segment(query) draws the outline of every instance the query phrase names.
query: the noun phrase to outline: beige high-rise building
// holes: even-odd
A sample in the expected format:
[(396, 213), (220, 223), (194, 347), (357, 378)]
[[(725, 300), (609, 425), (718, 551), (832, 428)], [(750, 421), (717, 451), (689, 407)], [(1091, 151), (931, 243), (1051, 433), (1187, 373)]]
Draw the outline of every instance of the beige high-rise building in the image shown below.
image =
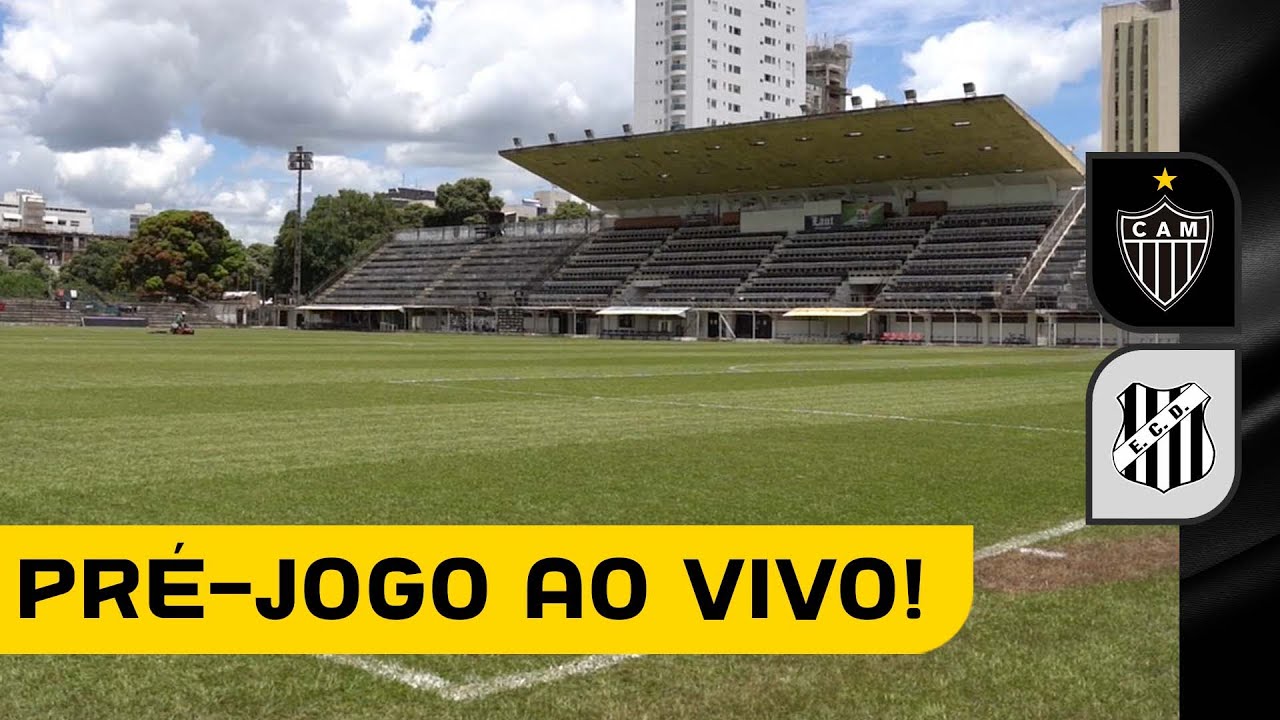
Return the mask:
[(1102, 150), (1108, 152), (1171, 152), (1179, 150), (1180, 127), (1179, 120), (1179, 17), (1178, 0), (1147, 0), (1102, 7)]

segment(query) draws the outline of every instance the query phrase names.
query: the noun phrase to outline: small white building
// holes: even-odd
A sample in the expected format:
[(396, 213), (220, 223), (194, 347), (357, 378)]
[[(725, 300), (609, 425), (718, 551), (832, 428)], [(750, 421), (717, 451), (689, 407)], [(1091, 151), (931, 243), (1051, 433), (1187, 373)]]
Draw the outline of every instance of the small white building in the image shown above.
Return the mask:
[(255, 319), (264, 304), (256, 291), (228, 291), (223, 293), (221, 299), (207, 303), (211, 312), (219, 321), (228, 325), (245, 326), (256, 324)]
[(89, 234), (94, 234), (92, 217), (88, 209), (60, 205), (56, 206), (48, 204), (43, 196), (31, 190), (19, 189), (12, 192), (6, 192), (0, 202), (0, 229), (34, 232), (47, 232)]

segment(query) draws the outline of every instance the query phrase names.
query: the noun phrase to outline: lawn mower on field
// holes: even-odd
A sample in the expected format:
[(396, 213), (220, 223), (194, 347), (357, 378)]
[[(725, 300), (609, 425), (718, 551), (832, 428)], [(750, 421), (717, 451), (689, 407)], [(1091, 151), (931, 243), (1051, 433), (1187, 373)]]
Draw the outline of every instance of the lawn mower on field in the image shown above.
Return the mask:
[(181, 312), (175, 318), (170, 327), (170, 334), (179, 335), (195, 335), (195, 329), (187, 323), (185, 312)]

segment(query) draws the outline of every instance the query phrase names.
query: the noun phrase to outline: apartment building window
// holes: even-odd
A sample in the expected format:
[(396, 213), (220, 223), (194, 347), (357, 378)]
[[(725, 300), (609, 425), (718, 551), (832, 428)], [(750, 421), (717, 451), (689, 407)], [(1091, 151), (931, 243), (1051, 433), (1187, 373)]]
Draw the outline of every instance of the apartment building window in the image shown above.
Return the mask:
[(715, 50), (718, 49), (718, 41), (711, 39), (709, 42), (711, 49)]
[(793, 104), (791, 98), (786, 98), (785, 101), (785, 106), (789, 107)]
[(687, 44), (682, 41), (673, 41), (671, 48), (672, 52), (678, 52), (687, 50)]
[(713, 98), (709, 98), (707, 101), (709, 108), (716, 108), (718, 104), (717, 100)]
[(728, 49), (731, 54), (738, 55), (742, 55), (741, 47), (733, 45), (727, 45)]
[(714, 30), (718, 30), (718, 21), (714, 20), (710, 20), (711, 29)]
[(772, 37), (766, 36), (763, 41), (765, 45), (775, 46), (778, 44), (776, 39)]
[(764, 19), (763, 24), (768, 27), (776, 27), (778, 23), (776, 19), (768, 17)]
[(732, 74), (740, 75), (742, 70), (741, 66), (735, 65), (728, 65), (728, 71)]
[(713, 90), (717, 89), (718, 81), (714, 79), (708, 79), (707, 83), (709, 89)]
[(788, 51), (794, 51), (795, 49), (795, 44), (791, 42), (787, 42), (786, 44), (785, 42), (785, 49)]
[(764, 0), (763, 7), (771, 9), (775, 9), (779, 6), (776, 0)]
[(775, 112), (767, 111), (764, 114), (764, 119), (768, 120), (769, 119), (774, 119), (778, 116)]
[(764, 82), (773, 84), (777, 84), (777, 76), (767, 73), (763, 75)]
[(728, 6), (728, 11), (729, 15), (736, 17), (741, 17), (742, 13), (741, 9), (732, 6)]
[(769, 55), (765, 55), (763, 58), (763, 62), (766, 64), (775, 65), (777, 64), (777, 58), (773, 56)]
[(741, 94), (741, 86), (737, 84), (729, 83), (727, 86), (728, 91), (734, 94)]
[(786, 15), (792, 15), (794, 12), (794, 7), (792, 6), (787, 6), (785, 12)]
[(728, 32), (732, 35), (739, 36), (743, 35), (740, 27), (732, 26), (727, 26)]
[(793, 80), (789, 79), (785, 80), (785, 87), (790, 88), (793, 86)]
[(714, 70), (718, 69), (719, 62), (713, 58), (708, 60), (710, 67)]
[(683, 22), (673, 22), (671, 27), (671, 31), (674, 32), (687, 31), (687, 23)]
[(741, 108), (740, 104), (728, 103), (728, 109), (732, 112), (737, 113), (741, 113)]
[(785, 31), (788, 33), (792, 33), (796, 31), (796, 26), (791, 24), (787, 24), (785, 27)]
[(777, 95), (773, 93), (764, 93), (763, 98), (765, 101), (776, 102), (777, 100)]

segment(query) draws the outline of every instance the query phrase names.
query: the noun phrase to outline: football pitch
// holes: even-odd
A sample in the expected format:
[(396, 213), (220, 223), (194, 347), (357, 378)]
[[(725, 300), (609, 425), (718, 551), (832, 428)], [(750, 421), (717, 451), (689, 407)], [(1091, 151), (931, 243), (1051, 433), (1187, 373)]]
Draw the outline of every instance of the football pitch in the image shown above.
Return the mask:
[(1102, 350), (630, 342), (587, 339), (217, 330), (180, 338), (133, 329), (0, 327), (0, 506), (6, 524), (973, 524), (977, 554), (973, 608), (966, 626), (945, 646), (921, 656), (0, 656), (0, 717), (136, 718), (1168, 718), (1178, 714), (1176, 530), (1084, 527), (1084, 393)]

